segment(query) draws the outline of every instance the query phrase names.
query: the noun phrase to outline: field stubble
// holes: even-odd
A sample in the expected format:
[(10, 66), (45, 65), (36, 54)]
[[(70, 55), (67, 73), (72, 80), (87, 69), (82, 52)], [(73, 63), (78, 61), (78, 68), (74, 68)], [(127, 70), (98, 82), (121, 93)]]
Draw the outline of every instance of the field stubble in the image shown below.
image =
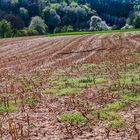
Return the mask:
[(50, 37), (38, 37), (7, 39), (1, 39), (0, 42), (0, 138), (3, 140), (23, 140), (25, 139), (40, 140), (52, 139), (50, 140), (61, 139), (76, 139), (110, 140), (114, 139), (118, 140), (122, 139), (133, 140), (140, 140), (140, 32), (132, 32), (130, 33), (117, 33), (98, 35), (84, 35), (72, 36)]

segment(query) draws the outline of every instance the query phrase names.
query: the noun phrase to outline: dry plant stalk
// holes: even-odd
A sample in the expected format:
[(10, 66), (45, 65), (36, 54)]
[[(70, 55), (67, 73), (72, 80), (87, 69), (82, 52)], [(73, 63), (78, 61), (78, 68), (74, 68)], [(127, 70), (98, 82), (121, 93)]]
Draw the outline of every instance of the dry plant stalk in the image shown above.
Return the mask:
[(9, 128), (10, 134), (12, 138), (12, 140), (17, 140), (17, 134), (16, 125), (13, 121), (12, 119), (9, 119), (8, 123), (9, 121)]

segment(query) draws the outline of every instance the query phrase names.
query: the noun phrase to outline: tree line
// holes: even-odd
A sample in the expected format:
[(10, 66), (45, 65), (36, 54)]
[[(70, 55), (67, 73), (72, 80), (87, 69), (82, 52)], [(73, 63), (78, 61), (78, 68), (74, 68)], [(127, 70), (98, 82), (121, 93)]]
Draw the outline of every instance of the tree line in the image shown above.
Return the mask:
[(114, 1), (112, 0), (0, 0), (0, 37), (22, 36), (35, 35), (43, 34), (48, 33), (69, 32), (74, 31), (84, 31), (107, 30), (116, 29), (139, 28), (140, 26), (140, 4), (136, 1), (131, 1), (127, 0), (122, 2), (121, 0)]

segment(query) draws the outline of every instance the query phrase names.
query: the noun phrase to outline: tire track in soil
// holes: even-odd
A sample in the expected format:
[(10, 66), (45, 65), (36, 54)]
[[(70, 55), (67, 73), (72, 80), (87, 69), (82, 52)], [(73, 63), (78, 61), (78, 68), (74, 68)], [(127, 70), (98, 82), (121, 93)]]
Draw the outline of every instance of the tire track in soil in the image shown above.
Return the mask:
[[(43, 52), (47, 53), (44, 51), (51, 48), (52, 50), (53, 44), (55, 46), (59, 45), (57, 44), (62, 42), (60, 40), (58, 43), (57, 39), (55, 42), (50, 41), (50, 44), (47, 44), (47, 41), (44, 45), (43, 43), (43, 47), (41, 46), (42, 47), (38, 46), (40, 47), (36, 46), (38, 47), (29, 48), (28, 50), (28, 47), (25, 47), (27, 48), (27, 52), (26, 50), (24, 45), (24, 52), (25, 50), (27, 54), (24, 54), (24, 56), (28, 57), (26, 59), (33, 60), (34, 55), (35, 57), (38, 55), (36, 55), (37, 53), (40, 54), (39, 58), (42, 54), (40, 53)], [(23, 55), (23, 51), (21, 50), (20, 54), (15, 54), (14, 57), (16, 55), (18, 55), (14, 58), (16, 59), (16, 57), (20, 57), (18, 58), (20, 61), (21, 57), (20, 55), (21, 53), (22, 55), (22, 59), (24, 59)], [(6, 58), (10, 60), (7, 62), (6, 61), (7, 65), (10, 65), (8, 63), (10, 63), (13, 57), (13, 56), (12, 56), (8, 58)], [(13, 60), (13, 65), (15, 63), (16, 65), (17, 61), (15, 60)], [(46, 50), (41, 50), (44, 48)], [(30, 49), (31, 50), (31, 54), (29, 50)], [(33, 49), (36, 48), (35, 50)], [(36, 54), (34, 54), (35, 52)], [(0, 55), (1, 57), (1, 53)], [(4, 57), (3, 59), (5, 59)], [(26, 60), (25, 61), (26, 64)]]
[[(88, 61), (90, 59), (94, 58), (98, 54), (103, 52), (107, 55), (111, 50), (116, 49), (114, 50), (123, 48), (128, 49), (130, 48), (130, 45), (134, 47), (139, 46), (139, 35), (135, 35), (134, 33), (129, 34), (129, 33), (114, 33), (103, 36), (104, 35), (85, 35), (73, 36), (51, 37), (37, 37), (26, 39), (28, 38), (20, 38), (20, 40), (13, 39), (7, 39), (9, 43), (10, 42), (15, 44), (13, 44), (0, 47), (0, 70), (2, 70), (7, 69), (8, 71), (12, 70), (20, 65), (22, 67), (23, 71), (32, 71), (38, 69), (47, 67), (52, 66), (66, 65), (81, 63)], [(0, 41), (1, 42), (6, 42), (6, 38), (5, 40)]]
[[(82, 63), (87, 61), (90, 59), (98, 58), (98, 54), (102, 54), (102, 58), (105, 51), (106, 55), (112, 51), (119, 49), (128, 49), (133, 47), (135, 49), (139, 45), (139, 41), (140, 37), (132, 34), (130, 35), (125, 33), (121, 35), (119, 34), (114, 34), (103, 36), (88, 35), (82, 36), (55, 37), (51, 38), (47, 38), (41, 37), (39, 41), (41, 43), (35, 46), (35, 42), (38, 42), (38, 38), (31, 40), (23, 40), (27, 44), (22, 44), (21, 48), (19, 43), (9, 46), (1, 47), (4, 49), (10, 48), (9, 52), (1, 52), (0, 48), (0, 55), (1, 59), (5, 59), (8, 54), (10, 55), (8, 59), (12, 59), (11, 62), (7, 61), (3, 62), (3, 64), (0, 64), (0, 71), (8, 69), (8, 71), (14, 71), (14, 68), (21, 65), (25, 68), (21, 71), (24, 73), (28, 73), (27, 69), (30, 69), (30, 71), (47, 67), (47, 66), (58, 67), (66, 67), (75, 63)], [(45, 103), (44, 103), (37, 108), (33, 112), (29, 112), (32, 117), (31, 121), (37, 126), (36, 129), (31, 132), (33, 137), (31, 138), (34, 140), (40, 139), (43, 140), (47, 140), (51, 139), (55, 140), (64, 139), (64, 138), (58, 138), (61, 134), (63, 136), (58, 127), (61, 124), (57, 124), (50, 121), (52, 115), (48, 110)], [(104, 124), (100, 124), (94, 127), (94, 132), (98, 134), (98, 136), (104, 137), (101, 128)], [(109, 139), (121, 139), (119, 133), (114, 136), (113, 133)], [(75, 138), (78, 139), (90, 139), (87, 134)], [(39, 139), (35, 135), (35, 131), (38, 131), (39, 135)], [(18, 60), (14, 60), (14, 56), (18, 55)], [(54, 112), (57, 107), (54, 103), (50, 102), (54, 105)], [(46, 102), (47, 99), (43, 96), (44, 102)], [(21, 59), (27, 59), (29, 62), (24, 61)], [(10, 136), (5, 138), (10, 140)], [(14, 53), (14, 50), (16, 47), (17, 49)], [(41, 64), (40, 61), (45, 61)], [(23, 61), (20, 63), (17, 61)], [(11, 55), (10, 51), (13, 52)], [(24, 54), (24, 56), (19, 56)], [(32, 68), (28, 68), (29, 66)], [(126, 112), (122, 112), (122, 114), (124, 113)], [(14, 115), (18, 116), (17, 114)], [(11, 73), (16, 74), (17, 73)], [(45, 132), (45, 137), (44, 135)]]

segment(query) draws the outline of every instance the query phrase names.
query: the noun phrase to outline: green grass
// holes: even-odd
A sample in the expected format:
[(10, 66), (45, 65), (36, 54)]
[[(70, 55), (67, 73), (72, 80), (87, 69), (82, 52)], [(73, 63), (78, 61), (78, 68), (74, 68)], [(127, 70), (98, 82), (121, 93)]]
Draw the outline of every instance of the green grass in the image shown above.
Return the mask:
[(102, 78), (96, 78), (95, 81), (96, 84), (101, 84), (107, 82), (107, 80), (106, 79), (101, 77)]
[(131, 29), (127, 30), (113, 30), (103, 31), (99, 31), (85, 32), (70, 32), (58, 33), (54, 34), (50, 34), (46, 35), (51, 37), (52, 36), (60, 36), (73, 35), (80, 35), (93, 34), (98, 34), (107, 33), (120, 32), (125, 32), (136, 31), (140, 31), (140, 29)]
[(105, 105), (102, 109), (102, 111), (118, 111), (126, 107), (132, 102), (140, 102), (140, 93), (138, 92), (132, 93), (134, 92), (130, 92), (125, 95), (120, 99), (113, 102)]
[(30, 105), (36, 105), (39, 101), (36, 99), (32, 97), (28, 97), (26, 100), (26, 103)]
[(87, 119), (79, 112), (65, 112), (67, 113), (62, 113), (62, 114), (58, 116), (58, 118), (60, 121), (67, 122), (75, 124), (83, 124), (87, 122)]
[(12, 112), (16, 111), (16, 108), (14, 107), (8, 107), (10, 108), (6, 107), (0, 106), (0, 112)]
[(12, 112), (16, 111), (18, 105), (19, 106), (21, 103), (20, 99), (19, 101), (18, 99), (16, 104), (15, 105), (15, 101), (11, 100), (13, 101), (9, 101), (9, 107), (0, 106), (0, 112)]
[(42, 93), (46, 94), (50, 94), (52, 93), (57, 95), (60, 96), (70, 95), (75, 94), (79, 94), (82, 89), (87, 88), (91, 85), (97, 84), (101, 84), (107, 82), (107, 80), (106, 79), (102, 77), (98, 77), (94, 79), (95, 78), (87, 76), (75, 77), (71, 77), (67, 76), (69, 77), (60, 78), (53, 81), (52, 82), (52, 86), (49, 88), (42, 91)]
[[(118, 79), (114, 79), (113, 83), (108, 82), (111, 73), (107, 73), (105, 70), (106, 68), (110, 69), (112, 68), (112, 64), (108, 62), (103, 62), (105, 63), (93, 64), (89, 64), (77, 65), (73, 68), (80, 70), (79, 75), (75, 76), (71, 75), (67, 75), (64, 73), (57, 72), (52, 79), (50, 88), (47, 89), (42, 92), (45, 93), (54, 93), (55, 95), (62, 96), (70, 96), (73, 94), (77, 94), (81, 93), (82, 90), (95, 85), (97, 84), (99, 88), (107, 88), (108, 91), (108, 85), (114, 88), (109, 88), (110, 92), (114, 94), (118, 94), (116, 99), (112, 98), (109, 102), (102, 106), (100, 108), (93, 112), (89, 112), (89, 113), (93, 114), (95, 118), (97, 117), (102, 121), (104, 121), (107, 125), (107, 127), (114, 128), (124, 127), (128, 125), (125, 121), (123, 117), (122, 115), (121, 117), (120, 111), (124, 111), (124, 109), (126, 109), (131, 105), (136, 103), (136, 104), (140, 103), (140, 93), (136, 91), (125, 88), (126, 89), (122, 89), (120, 85), (123, 87), (126, 85), (132, 86), (133, 85), (137, 86), (140, 82), (139, 66), (139, 62), (129, 63), (126, 65), (121, 66), (121, 64), (119, 68), (118, 67), (119, 73)], [(67, 112), (62, 114), (58, 117), (61, 121), (79, 124), (79, 123), (83, 122), (84, 118), (78, 112), (78, 114), (74, 112), (75, 113)], [(120, 88), (114, 86), (114, 84), (116, 84), (120, 86)]]
[(56, 95), (61, 96), (69, 95), (76, 94), (80, 93), (80, 89), (79, 88), (75, 88), (67, 87), (69, 88), (64, 88), (59, 91)]
[(116, 101), (112, 103), (106, 105), (103, 110), (106, 111), (111, 111), (109, 110), (114, 111), (118, 111), (127, 106), (127, 101), (126, 103), (124, 99), (124, 101), (122, 100), (118, 100), (120, 101)]
[(121, 119), (119, 120), (114, 120), (109, 123), (107, 127), (109, 128), (113, 128), (114, 129), (124, 127), (128, 125), (128, 124)]
[(118, 78), (118, 83), (120, 83), (122, 85), (130, 85), (128, 86), (135, 85), (140, 85), (140, 76), (139, 72), (135, 71), (127, 71), (129, 72), (121, 73), (120, 74), (121, 78), (119, 80)]
[(48, 88), (44, 90), (41, 92), (44, 94), (54, 94), (58, 92), (58, 89), (54, 88)]
[(135, 92), (124, 90), (123, 94), (124, 94), (121, 98), (111, 103), (106, 104), (102, 107), (96, 111), (92, 113), (94, 114), (92, 115), (99, 116), (99, 117), (101, 120), (108, 121), (109, 125), (107, 126), (110, 127), (115, 128), (125, 126), (126, 122), (125, 123), (122, 117), (118, 112), (126, 107), (127, 107), (132, 103), (140, 103), (140, 92)]
[(111, 89), (113, 94), (119, 94), (121, 96), (125, 95), (129, 95), (133, 92), (131, 90), (125, 89), (121, 89), (119, 90), (115, 88), (114, 88), (112, 89)]
[(99, 115), (101, 120), (105, 120), (109, 121), (116, 120), (120, 120), (121, 119), (121, 115), (120, 115), (113, 111), (97, 110), (99, 111), (95, 112), (95, 115), (99, 114), (97, 115)]
[(92, 70), (96, 68), (105, 68), (111, 65), (113, 65), (109, 62), (101, 62), (97, 64), (95, 63), (90, 63), (79, 65), (79, 67), (80, 65), (82, 69), (87, 69)]

